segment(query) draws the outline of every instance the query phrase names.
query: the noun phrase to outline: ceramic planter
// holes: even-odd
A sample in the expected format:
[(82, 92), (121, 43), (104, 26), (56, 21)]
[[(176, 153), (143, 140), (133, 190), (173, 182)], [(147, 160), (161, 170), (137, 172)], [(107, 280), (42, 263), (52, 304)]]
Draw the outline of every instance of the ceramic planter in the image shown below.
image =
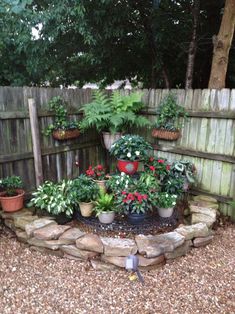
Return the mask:
[(80, 133), (81, 132), (77, 129), (69, 129), (71, 130), (67, 129), (69, 130), (54, 130), (52, 134), (54, 139), (59, 140), (64, 140), (73, 139), (79, 137)]
[(113, 222), (115, 217), (115, 212), (111, 212), (113, 211), (109, 212), (103, 212), (100, 214), (98, 216), (99, 221), (104, 224), (109, 224)]
[(25, 191), (21, 189), (17, 189), (16, 192), (17, 190), (18, 195), (9, 197), (4, 195), (6, 195), (6, 192), (1, 192), (0, 195), (0, 201), (3, 211), (8, 212), (15, 212), (23, 208), (23, 204)]
[(114, 142), (121, 138), (122, 134), (123, 133), (118, 132), (113, 134), (109, 132), (102, 132), (104, 145), (107, 150), (110, 150), (111, 147)]
[(153, 129), (152, 132), (152, 136), (155, 138), (157, 138), (171, 141), (176, 140), (180, 137), (181, 134), (179, 130), (175, 131), (171, 131), (163, 129)]
[(159, 216), (163, 218), (167, 218), (172, 216), (174, 209), (174, 207), (166, 208), (158, 208), (160, 207), (157, 208)]
[(92, 215), (94, 204), (91, 202), (88, 203), (84, 202), (79, 202), (80, 211), (82, 216), (85, 217), (90, 217)]
[(148, 216), (147, 215), (146, 213), (128, 213), (128, 222), (134, 225), (138, 225), (142, 223), (143, 223), (144, 219)]
[(129, 175), (133, 175), (138, 169), (139, 161), (130, 161), (122, 160), (118, 160), (117, 167), (120, 172), (123, 172)]

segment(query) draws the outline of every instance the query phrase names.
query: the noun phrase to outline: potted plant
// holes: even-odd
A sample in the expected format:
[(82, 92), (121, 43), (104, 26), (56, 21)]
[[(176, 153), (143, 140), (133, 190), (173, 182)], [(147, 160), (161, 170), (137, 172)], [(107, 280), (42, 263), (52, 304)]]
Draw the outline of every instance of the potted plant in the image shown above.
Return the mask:
[(175, 204), (176, 206), (177, 195), (173, 194), (170, 194), (166, 192), (159, 192), (157, 198), (157, 204), (158, 204), (157, 208), (159, 216), (165, 218), (172, 216), (174, 209)]
[(76, 199), (79, 205), (80, 211), (82, 216), (84, 217), (88, 217), (92, 215), (92, 211), (94, 206), (94, 202), (97, 198), (99, 193), (99, 186), (89, 177), (83, 174), (82, 173), (79, 177), (73, 180), (73, 190), (76, 196)]
[(98, 132), (102, 132), (104, 144), (107, 149), (110, 149), (112, 143), (119, 139), (122, 135), (128, 128), (133, 127), (143, 127), (150, 126), (150, 121), (146, 118), (136, 114), (145, 106), (141, 101), (141, 94), (137, 92), (132, 93), (129, 95), (121, 95), (119, 91), (114, 91), (110, 97), (102, 91), (99, 90), (94, 92), (92, 102), (83, 106), (81, 110), (83, 111), (84, 116), (80, 123), (80, 129), (83, 131), (90, 128), (96, 128)]
[(22, 181), (20, 177), (18, 176), (10, 176), (0, 180), (0, 187), (2, 191), (1, 193), (0, 191), (0, 201), (3, 211), (8, 212), (14, 212), (19, 210), (23, 208), (23, 204), (25, 191), (22, 188)]
[(158, 138), (168, 140), (177, 140), (180, 136), (180, 130), (183, 124), (182, 118), (184, 120), (187, 116), (185, 109), (181, 106), (177, 104), (176, 97), (174, 94), (171, 93), (165, 97), (157, 110), (157, 114), (158, 116), (154, 124), (154, 128), (152, 132), (152, 136)]
[(147, 158), (144, 162), (144, 170), (148, 173), (152, 174), (158, 178), (160, 182), (163, 180), (166, 175), (168, 175), (171, 168), (170, 164), (168, 163), (167, 159), (158, 157), (156, 156), (150, 156), (152, 157), (147, 157)]
[(189, 189), (190, 185), (194, 184), (196, 181), (196, 170), (195, 166), (191, 162), (182, 160), (174, 162), (173, 162), (170, 169), (171, 174), (178, 178), (183, 178), (184, 182), (183, 186), (183, 190), (186, 191)]
[(99, 187), (105, 191), (106, 191), (106, 182), (109, 178), (104, 167), (100, 164), (98, 164), (98, 165), (94, 167), (90, 166), (89, 167), (86, 171), (86, 176), (87, 176), (91, 178), (97, 183)]
[(77, 205), (77, 201), (76, 194), (73, 189), (74, 188), (74, 184), (73, 180), (63, 180), (58, 183), (50, 182), (52, 181), (47, 181), (43, 184), (38, 187), (36, 191), (32, 193), (33, 197), (27, 206), (34, 206), (39, 209), (47, 211), (50, 214), (57, 217), (61, 216), (72, 217), (72, 216)]
[(80, 135), (80, 132), (78, 128), (79, 123), (74, 121), (69, 121), (68, 116), (67, 109), (65, 108), (65, 104), (61, 97), (57, 96), (58, 97), (54, 97), (49, 101), (48, 106), (49, 104), (49, 110), (55, 112), (55, 119), (54, 123), (48, 126), (43, 132), (48, 137), (51, 133), (55, 139), (60, 140), (64, 140), (76, 138)]
[(104, 191), (101, 188), (100, 193), (98, 199), (93, 203), (95, 204), (94, 209), (93, 209), (100, 222), (104, 224), (108, 224), (112, 223), (115, 217), (115, 214), (116, 208), (114, 196), (113, 194), (109, 194)]
[(133, 178), (123, 172), (119, 173), (121, 174), (115, 174), (110, 176), (109, 180), (107, 182), (107, 186), (108, 190), (112, 192), (115, 196), (116, 195), (124, 190), (128, 190), (133, 184)]
[(138, 135), (126, 135), (121, 137), (118, 141), (114, 142), (110, 150), (110, 154), (117, 158), (118, 160), (117, 166), (120, 172), (124, 172), (130, 175), (134, 174), (138, 168), (139, 161), (145, 159), (148, 155), (150, 150), (152, 150), (152, 146), (144, 140), (144, 138)]

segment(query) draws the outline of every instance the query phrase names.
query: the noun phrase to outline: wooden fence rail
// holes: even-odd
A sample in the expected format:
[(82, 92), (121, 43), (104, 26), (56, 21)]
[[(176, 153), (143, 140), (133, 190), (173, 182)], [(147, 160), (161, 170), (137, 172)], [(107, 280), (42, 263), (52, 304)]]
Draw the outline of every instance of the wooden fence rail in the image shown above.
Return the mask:
[[(141, 130), (141, 134), (152, 143), (156, 154), (172, 161), (182, 159), (189, 160), (195, 164), (198, 172), (198, 185), (192, 192), (193, 194), (202, 193), (215, 196), (221, 202), (220, 209), (226, 215), (235, 217), (232, 207), (227, 204), (231, 199), (235, 199), (235, 89), (211, 90), (171, 90), (176, 95), (178, 102), (187, 109), (189, 117), (183, 128), (181, 138), (175, 142), (152, 139), (150, 130)], [(52, 121), (54, 114), (48, 111), (48, 101), (55, 96), (61, 96), (68, 104), (68, 111), (72, 119), (81, 119), (80, 107), (91, 100), (91, 90), (46, 88), (12, 87), (0, 87), (0, 177), (14, 174), (22, 176), (26, 188), (29, 192), (35, 188), (35, 181), (33, 151), (28, 106), (28, 99), (33, 98), (37, 106), (39, 126), (41, 132)], [(45, 137), (40, 133), (40, 139), (44, 180), (59, 180), (63, 178), (74, 178), (90, 164), (104, 163), (106, 159), (106, 153), (101, 144), (100, 137), (93, 129), (74, 140), (63, 142), (54, 141), (51, 137)], [(142, 90), (144, 102), (146, 106), (142, 113), (152, 121), (156, 118), (156, 109), (164, 97), (168, 94), (169, 90)], [(80, 169), (75, 166), (75, 161), (79, 161)], [(128, 93), (128, 91), (121, 91), (121, 93)]]

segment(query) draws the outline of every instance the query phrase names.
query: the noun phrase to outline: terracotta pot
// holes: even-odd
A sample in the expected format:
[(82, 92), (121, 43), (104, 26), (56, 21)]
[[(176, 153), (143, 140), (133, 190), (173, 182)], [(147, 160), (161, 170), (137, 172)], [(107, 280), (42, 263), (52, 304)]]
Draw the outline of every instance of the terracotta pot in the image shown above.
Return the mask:
[(177, 140), (180, 136), (181, 134), (179, 130), (175, 131), (171, 131), (162, 129), (153, 129), (152, 131), (152, 135), (153, 137), (162, 139), (167, 140)]
[(172, 216), (174, 209), (174, 207), (166, 208), (158, 208), (160, 207), (157, 208), (159, 216), (163, 218), (167, 218)]
[(123, 133), (118, 132), (113, 134), (109, 132), (102, 132), (104, 145), (107, 150), (110, 150), (111, 147), (114, 142), (121, 138), (122, 134)]
[(109, 212), (103, 212), (100, 214), (98, 216), (99, 221), (104, 224), (109, 224), (113, 222), (115, 217), (115, 212), (111, 212), (113, 211)]
[(105, 192), (106, 192), (106, 185), (105, 184), (106, 180), (94, 180), (95, 183), (96, 181), (96, 183), (99, 187), (101, 189)]
[(62, 140), (73, 139), (79, 137), (80, 133), (81, 132), (77, 129), (72, 129), (70, 130), (57, 130), (53, 131), (52, 136), (53, 134), (54, 139), (58, 140)]
[(90, 217), (92, 215), (94, 204), (91, 202), (88, 203), (84, 202), (79, 202), (80, 211), (82, 216), (85, 217)]
[(6, 192), (1, 192), (0, 195), (0, 201), (3, 211), (8, 212), (14, 212), (19, 210), (23, 208), (23, 204), (25, 191), (21, 189), (17, 189), (16, 192), (17, 190), (18, 195), (10, 197), (8, 196), (3, 196), (6, 195)]
[(123, 172), (129, 175), (133, 175), (138, 169), (139, 161), (130, 161), (122, 160), (118, 160), (117, 166), (120, 172)]

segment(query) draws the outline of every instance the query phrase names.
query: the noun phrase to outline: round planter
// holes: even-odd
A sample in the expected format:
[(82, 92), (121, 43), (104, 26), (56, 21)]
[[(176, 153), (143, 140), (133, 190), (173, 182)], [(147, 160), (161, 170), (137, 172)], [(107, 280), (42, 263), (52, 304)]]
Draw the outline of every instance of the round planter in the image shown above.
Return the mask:
[(181, 134), (179, 130), (175, 131), (171, 131), (162, 129), (153, 129), (152, 131), (152, 135), (154, 138), (158, 138), (166, 140), (168, 140), (172, 141), (173, 140), (177, 140), (180, 136)]
[(3, 211), (8, 212), (15, 212), (23, 208), (23, 204), (25, 191), (21, 189), (17, 189), (16, 192), (17, 190), (18, 195), (10, 197), (3, 195), (6, 195), (6, 192), (1, 192), (0, 195), (0, 201)]
[(143, 213), (137, 214), (139, 213), (128, 213), (127, 217), (128, 219), (128, 221), (130, 224), (137, 225), (141, 224), (147, 216), (147, 213)]
[(99, 218), (100, 223), (107, 224), (109, 224), (113, 222), (115, 217), (115, 212), (111, 212), (113, 211), (109, 212), (102, 212), (102, 213), (98, 215), (98, 220)]
[(168, 218), (172, 216), (174, 209), (174, 207), (169, 207), (171, 208), (157, 208), (159, 216), (163, 218)]
[(92, 215), (94, 204), (91, 202), (88, 203), (84, 202), (79, 202), (80, 211), (82, 216), (85, 217), (90, 217)]
[(96, 181), (96, 183), (99, 187), (101, 189), (105, 192), (106, 192), (106, 185), (105, 184), (106, 180), (94, 180), (95, 183)]
[(102, 132), (104, 145), (107, 150), (110, 150), (111, 147), (114, 142), (121, 138), (122, 134), (123, 133), (118, 132), (113, 134), (109, 132)]
[(121, 172), (123, 172), (129, 175), (133, 175), (138, 169), (139, 161), (132, 161), (118, 160), (117, 165), (118, 170)]
[(54, 130), (52, 134), (54, 138), (54, 139), (59, 140), (64, 140), (73, 139), (79, 137), (80, 133), (81, 132), (77, 129), (73, 129), (69, 130)]

